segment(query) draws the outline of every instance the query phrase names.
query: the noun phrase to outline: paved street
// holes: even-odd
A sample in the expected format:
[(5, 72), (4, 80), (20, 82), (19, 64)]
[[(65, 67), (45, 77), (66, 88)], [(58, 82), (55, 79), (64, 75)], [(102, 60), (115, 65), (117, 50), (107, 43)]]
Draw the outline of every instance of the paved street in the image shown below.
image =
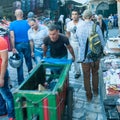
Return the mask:
[[(73, 119), (71, 120), (106, 120), (102, 102), (100, 98), (102, 97), (99, 94), (98, 97), (93, 97), (92, 102), (88, 103), (86, 99), (84, 87), (83, 82), (83, 75), (78, 79), (74, 79), (74, 71), (73, 64), (70, 71), (70, 86), (73, 86), (74, 90), (74, 97), (73, 95), (74, 99), (73, 112)], [(14, 69), (9, 66), (8, 68), (9, 70), (11, 82), (11, 84), (15, 87), (11, 90), (14, 91), (18, 85), (17, 84), (17, 80), (16, 69)], [(109, 30), (109, 37), (117, 36), (118, 34), (118, 29), (111, 29), (113, 30)], [(29, 76), (27, 74), (26, 66), (24, 66), (25, 73), (25, 77)], [(0, 120), (7, 120), (7, 117), (0, 117)], [(10, 52), (9, 55), (11, 54)]]

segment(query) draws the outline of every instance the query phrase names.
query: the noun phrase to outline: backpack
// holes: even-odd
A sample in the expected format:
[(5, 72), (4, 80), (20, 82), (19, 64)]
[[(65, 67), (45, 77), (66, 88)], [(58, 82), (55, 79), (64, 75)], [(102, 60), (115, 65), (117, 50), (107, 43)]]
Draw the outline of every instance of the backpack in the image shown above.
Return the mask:
[(102, 47), (100, 39), (98, 33), (96, 32), (96, 28), (97, 24), (94, 23), (92, 27), (92, 32), (90, 36), (88, 38), (88, 44), (90, 49), (87, 54), (87, 57), (93, 59), (91, 60), (95, 61), (99, 58), (101, 57), (102, 51)]

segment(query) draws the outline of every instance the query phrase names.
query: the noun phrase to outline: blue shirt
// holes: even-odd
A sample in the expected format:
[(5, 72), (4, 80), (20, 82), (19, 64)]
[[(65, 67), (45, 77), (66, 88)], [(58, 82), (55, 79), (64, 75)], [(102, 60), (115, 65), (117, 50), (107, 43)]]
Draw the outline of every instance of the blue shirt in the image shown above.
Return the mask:
[(14, 31), (15, 41), (15, 43), (22, 42), (28, 42), (28, 30), (30, 27), (28, 24), (27, 20), (16, 20), (12, 22), (11, 21), (10, 27), (10, 31)]

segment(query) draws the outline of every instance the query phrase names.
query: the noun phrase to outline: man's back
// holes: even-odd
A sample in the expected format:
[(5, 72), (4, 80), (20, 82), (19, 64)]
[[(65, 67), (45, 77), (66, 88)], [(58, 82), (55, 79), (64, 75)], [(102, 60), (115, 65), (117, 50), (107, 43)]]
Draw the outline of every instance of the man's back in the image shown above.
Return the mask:
[(26, 20), (17, 20), (13, 21), (10, 25), (10, 31), (14, 31), (15, 38), (15, 42), (28, 42), (28, 30), (30, 27), (27, 22)]
[[(21, 59), (23, 60), (23, 56), (25, 58), (26, 64), (28, 68), (28, 72), (31, 71), (32, 67), (31, 54), (30, 50), (30, 46), (28, 38), (28, 29), (30, 28), (28, 24), (28, 21), (27, 20), (23, 20), (23, 11), (20, 9), (16, 9), (15, 13), (16, 19), (15, 21), (11, 22), (10, 27), (10, 37), (12, 49), (13, 54), (19, 53)], [(17, 69), (18, 78), (18, 82), (19, 86), (24, 80), (23, 67), (23, 61), (21, 65), (21, 67), (20, 65)]]

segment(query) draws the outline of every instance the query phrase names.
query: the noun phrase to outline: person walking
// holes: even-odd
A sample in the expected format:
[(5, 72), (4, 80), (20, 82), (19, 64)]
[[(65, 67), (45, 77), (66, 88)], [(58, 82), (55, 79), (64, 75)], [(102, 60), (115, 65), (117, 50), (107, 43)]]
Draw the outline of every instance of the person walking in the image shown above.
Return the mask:
[(72, 56), (73, 62), (75, 59), (75, 57), (73, 49), (69, 42), (68, 38), (63, 34), (59, 33), (59, 27), (57, 25), (53, 24), (52, 24), (48, 27), (49, 33), (49, 34), (45, 39), (44, 37), (43, 44), (43, 52), (44, 50), (43, 54), (45, 58), (46, 57), (46, 53), (48, 49), (49, 46), (50, 50), (50, 57), (52, 58), (63, 59), (67, 59), (68, 55), (67, 49), (68, 49)]
[(27, 18), (28, 20), (32, 18), (35, 18), (35, 14), (31, 11), (27, 14)]
[(8, 81), (9, 77), (7, 68), (8, 62), (8, 45), (6, 41), (3, 37), (0, 37), (0, 116), (3, 116), (8, 114), (8, 116), (9, 120), (15, 120), (14, 105), (13, 97), (11, 92), (8, 86)]
[[(88, 38), (92, 32), (92, 28), (94, 23), (91, 19), (92, 17), (92, 12), (89, 10), (85, 10), (83, 13), (84, 22), (78, 26), (78, 28), (76, 32), (79, 42), (80, 46), (80, 58), (79, 60), (82, 64), (83, 76), (84, 82), (84, 86), (86, 93), (87, 100), (90, 102), (92, 99), (93, 93), (95, 97), (96, 96), (98, 95), (98, 87), (99, 79), (98, 75), (99, 63), (100, 58), (97, 58), (95, 62), (93, 59), (92, 59), (86, 56), (88, 55), (90, 50), (88, 40)], [(104, 41), (101, 29), (99, 25), (96, 26), (96, 32), (98, 33), (103, 49), (105, 45), (105, 41)], [(92, 88), (91, 86), (90, 79), (92, 75)]]
[(79, 47), (78, 39), (76, 35), (76, 30), (78, 29), (78, 25), (82, 23), (83, 22), (80, 18), (79, 20), (79, 14), (77, 10), (75, 9), (71, 11), (73, 12), (71, 13), (72, 17), (72, 21), (71, 21), (67, 24), (66, 33), (67, 36), (70, 40), (71, 45), (72, 45), (75, 55), (74, 67), (75, 73), (75, 77), (76, 79), (80, 77), (81, 74), (80, 69), (80, 64), (77, 63), (78, 59), (80, 54), (79, 55), (79, 51), (80, 45)]
[(100, 27), (102, 31), (103, 36), (104, 38), (104, 32), (106, 31), (107, 27), (103, 19), (103, 17), (100, 13), (100, 15), (98, 15), (98, 19), (97, 23)]
[(18, 82), (19, 86), (24, 80), (23, 67), (23, 58), (24, 56), (25, 60), (28, 70), (29, 73), (32, 69), (31, 53), (30, 46), (28, 38), (28, 30), (30, 27), (28, 24), (27, 20), (23, 20), (23, 11), (21, 9), (17, 9), (15, 12), (16, 20), (10, 23), (10, 37), (12, 49), (13, 54), (17, 53), (18, 52), (22, 60), (22, 62), (21, 66), (17, 68)]
[(43, 49), (42, 48), (43, 40), (47, 35), (48, 37), (48, 28), (46, 26), (42, 25), (41, 25), (38, 23), (37, 23), (36, 19), (32, 19), (34, 18), (28, 20), (29, 24), (31, 27), (28, 31), (28, 37), (30, 42), (31, 50), (31, 56), (35, 59), (35, 63), (38, 64), (41, 60), (43, 57)]

